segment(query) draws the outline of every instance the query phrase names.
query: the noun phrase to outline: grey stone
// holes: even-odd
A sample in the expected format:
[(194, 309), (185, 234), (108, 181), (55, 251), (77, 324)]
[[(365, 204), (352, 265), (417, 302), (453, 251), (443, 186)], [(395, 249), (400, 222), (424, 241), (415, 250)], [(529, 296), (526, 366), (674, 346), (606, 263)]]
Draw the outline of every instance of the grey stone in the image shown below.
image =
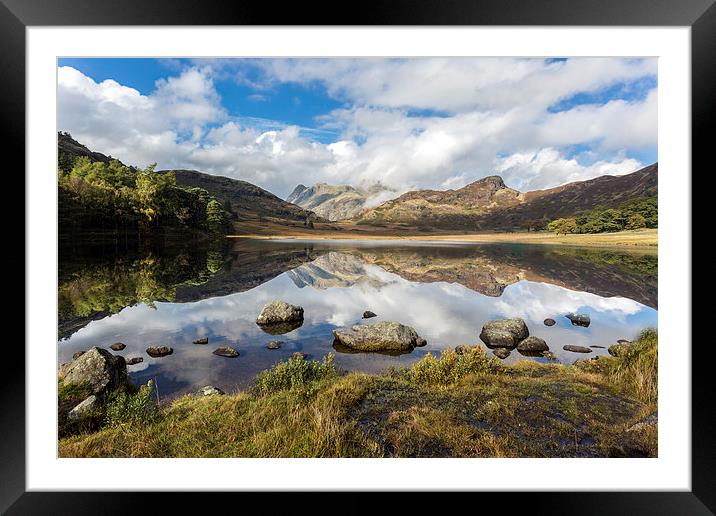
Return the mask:
[(102, 348), (94, 347), (89, 350), (71, 362), (62, 365), (57, 376), (65, 385), (78, 384), (86, 384), (91, 390), (95, 394), (114, 389), (122, 385), (126, 380), (126, 363), (123, 357), (114, 355)]
[(593, 350), (588, 347), (581, 346), (575, 345), (567, 345), (563, 346), (563, 350), (579, 353), (591, 353), (592, 351)]
[(530, 336), (523, 340), (516, 346), (519, 351), (527, 351), (540, 352), (549, 350), (548, 346), (544, 340), (538, 337), (534, 336)]
[(71, 420), (77, 420), (82, 418), (90, 411), (97, 406), (98, 399), (95, 395), (91, 395), (81, 402), (68, 412), (68, 418)]
[(273, 302), (266, 304), (262, 309), (256, 321), (260, 325), (268, 325), (282, 323), (302, 321), (304, 312), (303, 307), (292, 305), (282, 301), (273, 301)]
[(523, 319), (517, 318), (508, 319), (492, 320), (484, 324), (480, 335), (480, 339), (489, 346), (494, 348), (498, 347), (513, 348), (520, 342), (529, 336), (529, 331)]
[(230, 358), (234, 358), (239, 356), (239, 352), (233, 348), (228, 346), (224, 346), (216, 349), (213, 352), (214, 355)]
[(349, 348), (361, 351), (410, 351), (418, 345), (423, 345), (423, 340), (413, 328), (396, 322), (384, 321), (374, 324), (356, 325), (350, 328), (338, 328), (333, 330), (334, 337), (341, 344)]

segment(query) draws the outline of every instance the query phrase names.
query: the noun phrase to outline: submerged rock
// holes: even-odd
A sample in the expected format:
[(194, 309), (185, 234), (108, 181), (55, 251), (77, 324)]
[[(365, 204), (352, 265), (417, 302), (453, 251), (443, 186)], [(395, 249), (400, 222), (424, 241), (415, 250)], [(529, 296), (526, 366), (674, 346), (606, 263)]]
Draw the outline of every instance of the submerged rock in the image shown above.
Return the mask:
[(370, 318), (375, 317), (378, 315), (373, 312), (368, 310), (363, 313), (363, 318), (366, 319)]
[(202, 345), (208, 344), (209, 341), (208, 337), (204, 337), (193, 341), (193, 344)]
[(90, 395), (90, 396), (81, 402), (68, 412), (68, 418), (71, 420), (77, 420), (83, 418), (89, 412), (97, 406), (98, 397), (94, 395)]
[(224, 346), (218, 348), (213, 351), (213, 354), (224, 357), (233, 358), (239, 356), (239, 352), (233, 348), (228, 346)]
[(588, 347), (595, 349), (605, 349), (605, 346), (597, 345), (591, 345)]
[(169, 355), (173, 353), (173, 348), (166, 346), (153, 346), (146, 349), (146, 353), (150, 356), (154, 358), (163, 357)]
[(504, 360), (505, 359), (511, 354), (510, 350), (506, 348), (497, 348), (493, 350), (493, 354), (499, 358)]
[(120, 351), (126, 348), (126, 346), (124, 343), (120, 342), (117, 342), (110, 345), (110, 349), (111, 349), (114, 351)]
[(551, 318), (548, 318), (544, 320), (544, 325), (550, 327), (555, 325), (556, 323), (556, 321), (555, 320)]
[(506, 348), (514, 348), (520, 342), (529, 336), (529, 331), (523, 319), (519, 318), (492, 320), (484, 324), (480, 334), (480, 339), (487, 345), (493, 348), (505, 347)]
[(195, 395), (200, 397), (216, 395), (224, 395), (225, 393), (224, 391), (212, 385), (207, 385), (195, 392)]
[(257, 324), (263, 326), (291, 322), (303, 321), (303, 317), (304, 311), (302, 307), (293, 305), (282, 301), (274, 301), (265, 305), (262, 309), (256, 321)]
[(133, 357), (126, 360), (128, 366), (129, 365), (133, 365), (144, 362), (142, 357)]
[(303, 360), (307, 359), (308, 355), (306, 353), (300, 352), (297, 351), (292, 354), (292, 359), (299, 360)]
[(349, 348), (361, 351), (410, 351), (417, 346), (424, 346), (426, 341), (420, 337), (413, 328), (396, 322), (383, 321), (375, 324), (356, 325), (350, 328), (338, 328), (333, 330), (335, 340)]
[(530, 336), (518, 343), (517, 348), (519, 351), (538, 352), (548, 351), (549, 347), (544, 340), (538, 337), (534, 336)]
[(281, 348), (282, 344), (283, 344), (282, 341), (274, 340), (269, 342), (268, 342), (266, 346), (267, 348), (273, 350)]
[(572, 325), (576, 326), (589, 327), (591, 321), (589, 316), (585, 314), (576, 314), (572, 313), (565, 316), (571, 321)]
[(93, 347), (71, 362), (61, 366), (57, 377), (66, 385), (77, 384), (86, 384), (94, 395), (120, 387), (126, 380), (126, 363), (123, 357), (115, 355), (104, 349)]
[(575, 345), (567, 345), (563, 346), (563, 350), (579, 353), (591, 353), (592, 351), (593, 350), (588, 347), (581, 346)]

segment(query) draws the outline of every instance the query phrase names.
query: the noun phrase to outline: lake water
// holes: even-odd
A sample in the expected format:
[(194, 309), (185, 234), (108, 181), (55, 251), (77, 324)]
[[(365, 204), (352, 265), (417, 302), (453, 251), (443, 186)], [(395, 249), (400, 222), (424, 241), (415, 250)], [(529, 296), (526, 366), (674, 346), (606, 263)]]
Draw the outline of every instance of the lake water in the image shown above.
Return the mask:
[[(493, 318), (522, 317), (533, 335), (543, 338), (560, 362), (571, 363), (576, 359), (607, 354), (606, 347), (620, 339), (633, 339), (644, 328), (657, 326), (657, 255), (618, 251), (545, 246), (389, 241), (267, 241), (233, 240), (209, 247), (191, 243), (141, 249), (127, 245), (78, 245), (61, 247), (59, 274), (58, 364), (71, 360), (74, 352), (121, 341), (127, 348), (116, 353), (128, 358), (143, 357), (143, 362), (127, 368), (135, 384), (154, 378), (163, 401), (210, 384), (229, 391), (250, 386), (254, 375), (301, 350), (314, 360), (333, 352), (338, 366), (344, 369), (371, 372), (409, 364), (431, 353), (462, 344), (482, 344), (478, 336), (483, 324)], [(332, 330), (338, 326), (393, 320), (413, 327), (429, 344), (399, 356), (370, 353), (347, 353), (334, 350)], [(304, 307), (304, 325), (284, 335), (268, 335), (254, 322), (264, 304), (278, 299)], [(173, 347), (173, 355), (151, 359), (144, 350), (153, 344)], [(589, 314), (592, 324), (587, 328), (572, 325), (565, 315), (572, 312)], [(211, 354), (217, 346), (233, 346), (241, 355), (235, 359)], [(600, 346), (588, 355), (562, 350), (563, 345)], [(521, 359), (549, 361), (541, 357), (524, 357), (515, 349), (505, 362)], [(284, 340), (282, 348), (272, 351), (265, 347), (270, 340)], [(362, 322), (363, 311), (372, 310), (378, 316)], [(194, 345), (192, 341), (208, 336), (209, 345)], [(546, 317), (557, 321), (551, 328), (542, 323)]]

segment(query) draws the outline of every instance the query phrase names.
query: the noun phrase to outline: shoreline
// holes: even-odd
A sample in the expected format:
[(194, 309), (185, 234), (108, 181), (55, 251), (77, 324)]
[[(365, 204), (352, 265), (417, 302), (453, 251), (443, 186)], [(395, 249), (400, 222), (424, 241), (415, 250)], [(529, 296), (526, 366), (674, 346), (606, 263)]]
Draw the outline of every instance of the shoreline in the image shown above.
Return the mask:
[(275, 232), (255, 232), (247, 234), (227, 235), (226, 238), (237, 239), (283, 240), (327, 240), (402, 241), (428, 241), (478, 243), (500, 243), (556, 245), (583, 247), (605, 247), (640, 250), (658, 251), (658, 229), (651, 229), (611, 233), (558, 235), (546, 232), (530, 233), (478, 233), (468, 234), (452, 233), (408, 234), (390, 234), (360, 230), (341, 230), (329, 229), (305, 230), (277, 227)]

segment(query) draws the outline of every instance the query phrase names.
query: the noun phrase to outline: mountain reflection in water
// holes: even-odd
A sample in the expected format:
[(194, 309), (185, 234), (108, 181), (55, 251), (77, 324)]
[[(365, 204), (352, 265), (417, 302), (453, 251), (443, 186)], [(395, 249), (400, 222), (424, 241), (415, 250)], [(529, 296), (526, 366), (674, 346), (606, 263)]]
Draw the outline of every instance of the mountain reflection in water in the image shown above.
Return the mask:
[[(194, 243), (150, 249), (91, 247), (60, 252), (59, 313), (59, 363), (69, 361), (74, 352), (121, 341), (127, 345), (118, 355), (144, 357), (144, 362), (128, 367), (132, 380), (142, 383), (154, 377), (163, 398), (170, 398), (212, 383), (226, 391), (249, 386), (254, 375), (300, 350), (315, 359), (335, 351), (337, 365), (348, 370), (375, 371), (411, 363), (428, 353), (463, 344), (479, 344), (478, 332), (487, 320), (504, 317), (523, 317), (532, 334), (544, 339), (561, 362), (607, 353), (605, 348), (595, 348), (589, 356), (563, 351), (564, 344), (608, 346), (621, 338), (633, 339), (641, 329), (657, 325), (657, 253), (639, 253), (564, 247), (493, 244), (454, 244), (442, 242), (268, 241), (240, 240), (207, 246)], [(429, 344), (408, 354), (395, 356), (373, 353), (345, 353), (333, 347), (332, 328), (359, 323), (365, 309), (379, 315), (368, 323), (389, 319), (412, 326)], [(254, 323), (262, 305), (276, 298), (304, 307), (304, 324), (279, 336), (268, 334)], [(590, 314), (593, 323), (587, 328), (573, 326), (563, 315), (572, 312)], [(175, 349), (171, 356), (151, 359), (144, 351), (149, 345), (169, 345)], [(240, 358), (230, 360), (212, 355), (212, 350), (225, 344), (239, 350)], [(280, 349), (268, 350), (265, 344), (274, 339), (284, 341)], [(208, 336), (209, 346), (194, 346), (191, 341)], [(526, 358), (514, 350), (506, 362)], [(558, 324), (546, 328), (542, 321), (551, 316)], [(541, 356), (527, 359), (545, 361)]]

